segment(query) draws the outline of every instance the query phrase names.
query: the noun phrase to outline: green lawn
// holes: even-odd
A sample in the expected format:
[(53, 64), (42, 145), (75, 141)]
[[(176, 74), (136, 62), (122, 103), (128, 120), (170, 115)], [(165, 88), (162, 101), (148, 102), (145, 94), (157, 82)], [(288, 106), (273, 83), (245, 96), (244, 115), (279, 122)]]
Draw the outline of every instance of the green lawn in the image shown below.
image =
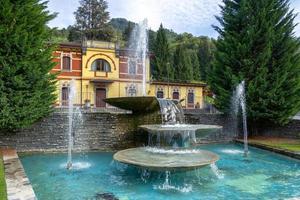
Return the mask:
[(6, 187), (4, 173), (4, 167), (2, 157), (1, 150), (0, 152), (0, 200), (7, 200)]
[(300, 140), (298, 139), (294, 139), (278, 138), (260, 137), (256, 137), (254, 138), (250, 138), (248, 143), (261, 144), (275, 148), (291, 151), (296, 152), (300, 152)]

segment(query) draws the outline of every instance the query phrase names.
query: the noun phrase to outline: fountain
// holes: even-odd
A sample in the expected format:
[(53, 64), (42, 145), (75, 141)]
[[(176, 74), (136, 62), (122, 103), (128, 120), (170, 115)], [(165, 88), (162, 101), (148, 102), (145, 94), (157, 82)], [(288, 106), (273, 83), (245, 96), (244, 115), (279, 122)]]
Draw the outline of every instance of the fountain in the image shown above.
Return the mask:
[(144, 147), (128, 149), (114, 153), (114, 160), (123, 163), (133, 165), (137, 167), (159, 171), (192, 170), (215, 163), (219, 159), (217, 155), (211, 152), (202, 150), (196, 150), (191, 147), (196, 143), (198, 139), (216, 131), (221, 131), (223, 127), (208, 125), (196, 125), (184, 124), (184, 115), (181, 106), (180, 101), (176, 100), (163, 99), (159, 99), (155, 97), (146, 96), (146, 64), (147, 42), (147, 20), (145, 20), (137, 26), (136, 26), (132, 34), (129, 48), (135, 52), (135, 58), (139, 58), (143, 63), (142, 96), (132, 97), (128, 97), (108, 98), (103, 101), (113, 106), (121, 108), (121, 109), (130, 110), (134, 113), (150, 113), (160, 110), (162, 122), (162, 124), (145, 125), (138, 127), (148, 133), (148, 146)]
[[(237, 117), (239, 112), (240, 107), (242, 112), (243, 126), (243, 130), (244, 148), (244, 156), (247, 156), (248, 154), (248, 140), (247, 121), (246, 102), (245, 85), (245, 81), (242, 81), (236, 88), (234, 92), (233, 93), (232, 101), (234, 118), (235, 118), (235, 121), (237, 121)], [(237, 128), (237, 123), (236, 125), (236, 130)]]
[(184, 124), (184, 118), (182, 110), (179, 103), (176, 104), (174, 101), (166, 99), (156, 99), (159, 103), (161, 112), (162, 124), (146, 125), (139, 126), (140, 128), (148, 132), (148, 146), (146, 147), (133, 148), (120, 151), (114, 154), (114, 160), (123, 163), (132, 165), (144, 169), (155, 171), (185, 171), (192, 170), (215, 163), (219, 159), (218, 155), (211, 152), (192, 148), (193, 144), (195, 144), (198, 137), (205, 136), (212, 132), (219, 131), (223, 128), (221, 126), (207, 125), (196, 125)]
[[(147, 19), (145, 19), (136, 26), (134, 28), (131, 34), (129, 44), (129, 49), (133, 51), (134, 53), (134, 57), (135, 59), (139, 59), (142, 64), (143, 73), (142, 82), (142, 86), (141, 90), (142, 92), (142, 96), (146, 96), (146, 63), (148, 44), (148, 23)], [(132, 75), (135, 80), (135, 73)]]
[(74, 107), (74, 104), (76, 100), (76, 91), (75, 80), (72, 79), (70, 83), (69, 91), (68, 106), (68, 153), (66, 169), (71, 169), (73, 165), (72, 160), (72, 153), (74, 141), (75, 131), (77, 127), (80, 123), (82, 118), (82, 114), (80, 108), (78, 107)]

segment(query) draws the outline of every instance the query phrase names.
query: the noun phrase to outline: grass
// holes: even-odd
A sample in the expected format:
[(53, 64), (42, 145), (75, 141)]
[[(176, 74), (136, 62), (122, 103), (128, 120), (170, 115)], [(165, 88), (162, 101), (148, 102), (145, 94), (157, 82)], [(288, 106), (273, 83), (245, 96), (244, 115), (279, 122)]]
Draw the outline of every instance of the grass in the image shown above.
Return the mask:
[(1, 150), (0, 152), (0, 200), (7, 200), (6, 187), (5, 180), (4, 167), (2, 157)]
[(252, 143), (256, 144), (260, 144), (275, 148), (280, 149), (296, 152), (300, 152), (300, 139), (295, 139), (279, 138), (261, 137), (256, 137), (252, 138), (249, 138), (249, 142)]

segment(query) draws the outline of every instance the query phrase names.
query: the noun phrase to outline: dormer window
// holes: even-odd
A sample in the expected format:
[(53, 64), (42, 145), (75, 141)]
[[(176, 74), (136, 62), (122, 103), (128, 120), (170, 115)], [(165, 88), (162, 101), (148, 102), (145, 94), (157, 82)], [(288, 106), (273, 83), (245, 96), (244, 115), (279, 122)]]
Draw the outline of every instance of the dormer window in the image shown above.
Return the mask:
[(71, 69), (71, 60), (70, 56), (63, 56), (62, 61), (62, 70), (66, 71), (70, 71)]
[(102, 59), (98, 59), (94, 61), (91, 66), (91, 70), (94, 71), (110, 72), (111, 72), (111, 68), (109, 63), (106, 60)]

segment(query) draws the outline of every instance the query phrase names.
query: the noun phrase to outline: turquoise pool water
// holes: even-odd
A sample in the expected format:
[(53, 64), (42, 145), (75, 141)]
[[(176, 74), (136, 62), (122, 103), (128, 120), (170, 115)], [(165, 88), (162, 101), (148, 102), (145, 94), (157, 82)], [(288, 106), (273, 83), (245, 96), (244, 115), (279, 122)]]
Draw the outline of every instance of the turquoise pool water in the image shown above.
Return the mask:
[(73, 171), (68, 171), (64, 168), (67, 158), (66, 154), (37, 154), (21, 156), (21, 160), (27, 174), (33, 186), (35, 192), (39, 200), (94, 200), (98, 199), (143, 200), (179, 200), (184, 199), (193, 200), (228, 199), (232, 200), (237, 199), (283, 199), (300, 198), (300, 162), (292, 159), (262, 150), (254, 148), (250, 148), (250, 153), (248, 158), (243, 157), (242, 146), (234, 144), (225, 144), (223, 145), (207, 145), (198, 148), (209, 150), (216, 153), (220, 156), (220, 160), (215, 164), (218, 166), (209, 166), (195, 171), (187, 172), (161, 172), (163, 173), (144, 171), (128, 166), (116, 163), (112, 161), (112, 153), (92, 153), (78, 154), (74, 155), (74, 159), (75, 165)]

